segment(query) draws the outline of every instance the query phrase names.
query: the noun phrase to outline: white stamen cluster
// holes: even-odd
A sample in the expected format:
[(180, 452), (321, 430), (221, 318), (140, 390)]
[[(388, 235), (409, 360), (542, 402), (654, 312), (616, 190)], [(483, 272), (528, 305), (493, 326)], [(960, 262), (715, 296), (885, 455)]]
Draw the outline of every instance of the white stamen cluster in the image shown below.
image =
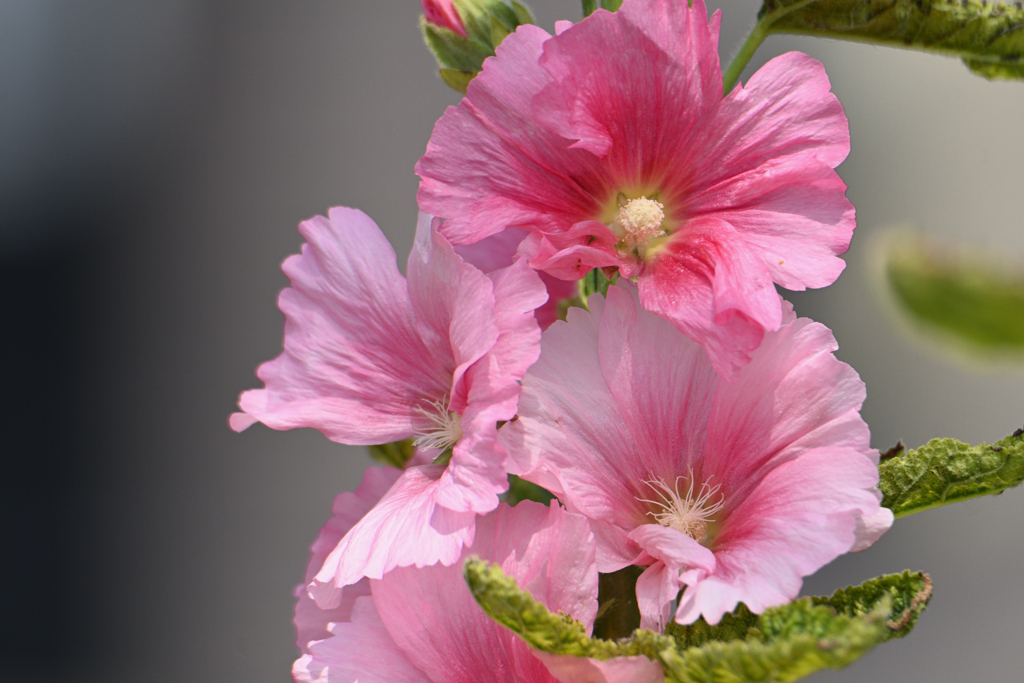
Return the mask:
[(620, 209), (616, 220), (624, 232), (623, 238), (635, 244), (642, 244), (655, 237), (665, 235), (666, 231), (661, 227), (665, 217), (663, 204), (655, 200), (641, 197), (627, 201)]
[(712, 517), (726, 506), (723, 498), (715, 502), (710, 501), (719, 492), (720, 484), (712, 487), (706, 481), (695, 496), (693, 475), (691, 470), (688, 489), (684, 495), (680, 493), (679, 484), (680, 479), (688, 479), (681, 476), (676, 478), (675, 487), (670, 487), (664, 479), (656, 478), (644, 482), (658, 494), (660, 500), (637, 499), (659, 507), (660, 511), (647, 513), (661, 525), (681, 531), (701, 543), (706, 539), (708, 523), (716, 521)]
[(422, 414), (433, 424), (429, 428), (418, 430), (413, 446), (441, 450), (446, 450), (453, 447), (462, 437), (463, 433), (461, 427), (459, 414), (450, 410), (447, 395), (443, 399), (427, 403), (429, 408), (417, 407), (416, 411)]

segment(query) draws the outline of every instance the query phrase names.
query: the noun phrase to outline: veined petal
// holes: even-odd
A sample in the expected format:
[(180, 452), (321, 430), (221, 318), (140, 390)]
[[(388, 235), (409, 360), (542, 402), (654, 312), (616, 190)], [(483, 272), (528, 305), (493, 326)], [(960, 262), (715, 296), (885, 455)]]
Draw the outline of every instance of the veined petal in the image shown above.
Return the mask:
[(294, 621), (297, 629), (297, 646), (304, 652), (308, 652), (308, 643), (329, 637), (328, 625), (333, 622), (342, 622), (350, 620), (354, 603), (358, 597), (369, 594), (369, 582), (364, 580), (345, 588), (338, 606), (332, 609), (320, 609), (309, 595), (306, 586), (320, 570), (330, 553), (348, 532), (381, 498), (401, 475), (402, 471), (392, 467), (369, 467), (364, 474), (363, 480), (356, 492), (343, 492), (336, 497), (332, 507), (332, 516), (322, 529), (311, 547), (311, 556), (306, 571), (304, 582), (297, 586), (295, 592), (297, 599)]
[[(244, 412), (275, 429), (314, 427), (335, 441), (352, 444), (379, 444), (411, 437), (418, 417), (413, 407), (435, 399), (448, 391), (453, 365), (440, 349), (427, 347), (420, 335), (404, 278), (398, 271), (393, 250), (375, 224), (363, 213), (353, 209), (333, 208), (328, 218), (316, 217), (300, 224), (299, 230), (307, 241), (300, 255), (289, 257), (282, 267), (293, 285), (281, 293), (279, 305), (286, 318), (283, 354), (261, 366), (256, 373), (267, 388), (243, 392), (239, 404)], [(245, 427), (247, 420), (234, 418), (235, 427)]]
[[(415, 565), (420, 567), (440, 563), (450, 565), (458, 559), (463, 547), (473, 543), (476, 513), (451, 513), (438, 509), (436, 498), (444, 465), (430, 465), (411, 468), (405, 471), (387, 493), (342, 539), (329, 556), (309, 586), (310, 594), (321, 608), (332, 608), (339, 603), (342, 587), (358, 582), (362, 577), (379, 578), (396, 567)], [(441, 521), (440, 528), (435, 528), (435, 516)]]

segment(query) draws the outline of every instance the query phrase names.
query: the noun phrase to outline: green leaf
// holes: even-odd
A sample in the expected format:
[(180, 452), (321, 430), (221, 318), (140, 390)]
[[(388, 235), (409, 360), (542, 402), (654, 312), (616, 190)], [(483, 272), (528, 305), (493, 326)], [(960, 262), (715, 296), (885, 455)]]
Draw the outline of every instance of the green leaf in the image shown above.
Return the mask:
[(512, 0), (511, 5), (517, 19), (518, 25), (530, 24), (534, 24), (535, 20), (532, 13), (529, 8), (521, 4), (515, 0)]
[(484, 60), (493, 54), (492, 50), (484, 44), (462, 36), (450, 30), (428, 22), (425, 17), (421, 17), (420, 24), (427, 45), (442, 68), (474, 73), (480, 71)]
[(530, 500), (547, 505), (555, 498), (554, 494), (540, 486), (522, 479), (515, 475), (508, 475), (509, 488), (501, 498), (511, 506), (515, 506), (520, 502), (524, 500)]
[(605, 9), (613, 12), (618, 10), (621, 6), (623, 0), (582, 0), (583, 12), (584, 17), (588, 16), (599, 8)]
[(934, 439), (918, 449), (906, 451), (882, 462), (879, 466), (879, 487), (883, 494), (882, 505), (892, 510), (897, 518), (937, 507), (985, 495), (999, 494), (1006, 489), (1020, 485), (1024, 479), (1024, 431), (1019, 430), (993, 445), (984, 444), (973, 446), (950, 439)]
[(415, 450), (412, 439), (406, 439), (401, 441), (380, 445), (372, 445), (368, 447), (370, 456), (376, 460), (386, 465), (402, 469), (414, 454)]
[(1024, 355), (1024, 263), (1013, 267), (998, 264), (996, 258), (986, 255), (954, 252), (914, 236), (890, 239), (885, 256), (885, 275), (888, 286), (900, 309), (917, 325), (946, 342), (953, 342), (969, 351), (991, 355)]
[(892, 601), (887, 625), (889, 629), (888, 639), (902, 638), (910, 632), (932, 597), (932, 581), (927, 573), (913, 573), (908, 570), (900, 574), (892, 574), (869, 580), (860, 585), (838, 590), (830, 597), (817, 597), (811, 598), (813, 604), (830, 606), (837, 614), (857, 617), (869, 614), (884, 596), (888, 595)]
[(803, 598), (754, 616), (743, 606), (713, 627), (701, 621), (691, 626), (672, 626), (662, 635), (639, 629), (628, 639), (608, 640), (588, 636), (584, 625), (563, 614), (554, 615), (493, 564), (470, 558), (463, 571), (474, 598), (491, 617), (517, 634), (534, 648), (555, 654), (590, 657), (603, 660), (615, 657), (643, 655), (662, 664), (668, 683), (693, 683), (765, 681), (792, 681), (824, 668), (839, 668), (853, 661), (881, 642), (904, 635), (912, 628), (931, 595), (931, 583), (927, 575), (907, 572), (881, 577), (837, 592), (833, 597)]
[(922, 50), (957, 56), (963, 59), (973, 71), (987, 77), (1020, 78), (1024, 52), (1024, 11), (1020, 4), (1007, 4), (975, 0), (766, 0), (761, 15), (779, 14), (768, 29), (770, 33), (792, 33), (853, 40)]

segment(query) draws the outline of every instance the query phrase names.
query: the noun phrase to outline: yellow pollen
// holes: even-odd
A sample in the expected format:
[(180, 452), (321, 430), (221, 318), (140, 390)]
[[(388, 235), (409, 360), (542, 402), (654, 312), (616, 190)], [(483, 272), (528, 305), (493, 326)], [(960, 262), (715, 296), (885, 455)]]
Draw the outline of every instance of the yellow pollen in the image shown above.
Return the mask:
[(419, 447), (441, 450), (446, 450), (453, 447), (462, 437), (462, 433), (459, 414), (449, 409), (450, 403), (446, 395), (442, 400), (428, 402), (429, 408), (416, 407), (416, 411), (425, 416), (433, 424), (427, 428), (418, 430), (413, 445)]
[(711, 486), (705, 482), (695, 496), (692, 470), (689, 477), (689, 487), (685, 494), (680, 493), (679, 481), (688, 477), (676, 477), (675, 487), (670, 487), (664, 479), (656, 478), (644, 482), (656, 492), (661, 500), (637, 499), (656, 506), (661, 510), (646, 513), (654, 518), (657, 523), (677, 530), (703, 543), (706, 537), (709, 522), (714, 522), (713, 516), (722, 510), (725, 506), (724, 498), (712, 503), (711, 499), (718, 493), (721, 485)]
[(661, 227), (665, 217), (663, 203), (644, 197), (628, 200), (620, 209), (617, 220), (625, 233), (625, 238), (635, 243), (642, 243), (652, 238), (664, 235), (666, 231)]

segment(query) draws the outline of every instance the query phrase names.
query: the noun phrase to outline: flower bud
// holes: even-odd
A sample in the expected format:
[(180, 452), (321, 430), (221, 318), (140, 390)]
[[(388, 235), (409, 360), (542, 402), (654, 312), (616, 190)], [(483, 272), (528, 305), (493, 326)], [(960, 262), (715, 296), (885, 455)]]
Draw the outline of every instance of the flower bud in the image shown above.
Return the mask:
[(431, 24), (447, 29), (464, 37), (468, 36), (467, 35), (464, 25), (452, 1), (453, 0), (421, 0), (426, 21)]
[(440, 67), (440, 74), (445, 83), (457, 91), (464, 93), (469, 82), (482, 68), (483, 61), (494, 54), (495, 49), (503, 39), (520, 25), (534, 22), (529, 10), (514, 0), (421, 0), (425, 15), (421, 20), (421, 26), (427, 46), (435, 56)]

